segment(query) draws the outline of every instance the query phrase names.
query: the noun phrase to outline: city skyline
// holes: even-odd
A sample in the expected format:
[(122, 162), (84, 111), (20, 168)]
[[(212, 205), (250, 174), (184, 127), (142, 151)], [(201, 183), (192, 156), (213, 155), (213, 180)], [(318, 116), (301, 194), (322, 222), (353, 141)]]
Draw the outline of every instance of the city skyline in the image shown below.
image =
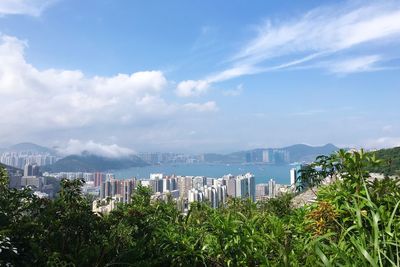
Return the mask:
[(75, 152), (80, 150), (99, 151), (120, 155), (143, 151), (163, 151), (199, 153), (212, 152), (220, 153), (264, 147), (282, 147), (298, 143), (317, 145), (332, 143), (340, 147), (358, 147), (375, 148), (400, 146), (399, 78), (400, 2), (396, 1), (326, 1), (323, 6), (317, 1), (275, 2), (255, 1), (250, 5), (244, 1), (187, 3), (182, 1), (156, 2), (98, 1), (57, 0), (15, 1), (0, 1), (0, 112), (5, 114), (0, 122), (0, 147), (29, 140), (50, 147), (57, 146), (66, 152)]

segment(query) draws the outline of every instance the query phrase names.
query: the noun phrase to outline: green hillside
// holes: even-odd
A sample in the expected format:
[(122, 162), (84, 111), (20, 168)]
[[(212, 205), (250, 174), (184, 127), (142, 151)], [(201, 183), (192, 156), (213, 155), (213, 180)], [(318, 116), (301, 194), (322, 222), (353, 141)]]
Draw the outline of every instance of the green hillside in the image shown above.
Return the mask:
[(371, 168), (370, 171), (373, 172), (382, 173), (388, 175), (392, 175), (399, 174), (400, 172), (400, 147), (396, 147), (394, 148), (386, 149), (382, 149), (375, 152), (373, 152), (376, 156), (378, 158), (382, 160), (383, 161), (381, 165), (376, 167)]
[(54, 164), (42, 167), (42, 171), (61, 172), (84, 172), (103, 171), (123, 169), (133, 167), (139, 167), (149, 165), (136, 156), (132, 156), (120, 158), (110, 158), (98, 156), (90, 154), (84, 154), (82, 155), (72, 155), (61, 159)]

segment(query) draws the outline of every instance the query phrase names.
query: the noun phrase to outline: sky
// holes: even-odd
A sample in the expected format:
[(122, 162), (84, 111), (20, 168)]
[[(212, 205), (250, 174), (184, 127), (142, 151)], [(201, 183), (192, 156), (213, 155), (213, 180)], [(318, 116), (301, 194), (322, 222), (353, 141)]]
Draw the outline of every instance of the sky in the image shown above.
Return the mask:
[(147, 151), (199, 153), (214, 152), (222, 153), (262, 147), (281, 147), (298, 143), (317, 145), (332, 143), (338, 146), (374, 148), (400, 146), (400, 1), (266, 1), (262, 0), (200, 1), (63, 0), (0, 0), (0, 132), (0, 146), (4, 147), (16, 143), (28, 141), (74, 153), (84, 150), (109, 152), (114, 155), (122, 155), (134, 152)]

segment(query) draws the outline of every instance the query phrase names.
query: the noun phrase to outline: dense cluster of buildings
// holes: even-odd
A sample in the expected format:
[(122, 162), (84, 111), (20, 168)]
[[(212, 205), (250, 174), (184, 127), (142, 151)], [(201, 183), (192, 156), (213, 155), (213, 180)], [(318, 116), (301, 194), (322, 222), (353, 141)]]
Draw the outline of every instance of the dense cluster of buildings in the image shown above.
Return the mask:
[(91, 172), (73, 172), (45, 173), (42, 175), (38, 164), (27, 164), (24, 167), (22, 173), (16, 169), (12, 173), (9, 169), (10, 177), (10, 187), (18, 188), (29, 187), (40, 197), (53, 197), (55, 193), (51, 184), (46, 184), (46, 178), (51, 177), (58, 181), (62, 179), (83, 179), (85, 183), (82, 188), (82, 193), (91, 195), (96, 199), (93, 203), (93, 211), (98, 212), (108, 212), (115, 208), (118, 203), (130, 203), (132, 195), (135, 189), (139, 184), (149, 187), (153, 193), (152, 198), (161, 200), (172, 199), (176, 201), (178, 208), (185, 212), (189, 209), (192, 202), (206, 202), (214, 208), (218, 207), (226, 203), (228, 197), (247, 199), (254, 201), (264, 200), (270, 198), (275, 198), (276, 196), (289, 190), (294, 191), (299, 188), (301, 169), (301, 165), (295, 167), (290, 170), (290, 175), (291, 185), (278, 185), (274, 179), (270, 179), (268, 183), (255, 184), (255, 176), (250, 173), (235, 176), (230, 174), (217, 178), (212, 178), (204, 176), (182, 176), (172, 175), (170, 176), (159, 173), (150, 174), (149, 179), (116, 179), (113, 173)]
[(4, 164), (18, 168), (23, 169), (26, 164), (35, 164), (39, 166), (49, 165), (55, 163), (59, 158), (55, 156), (51, 155), (47, 153), (42, 154), (38, 153), (28, 152), (5, 152), (1, 154), (0, 158), (0, 162)]
[(196, 163), (203, 161), (201, 156), (195, 155), (191, 155), (179, 153), (171, 153), (151, 152), (141, 152), (143, 153), (139, 153), (136, 155), (144, 161), (150, 164), (174, 164), (183, 163), (187, 164)]
[(289, 151), (281, 149), (258, 149), (246, 153), (246, 162), (249, 163), (258, 163), (275, 164), (279, 164), (290, 163), (290, 155)]
[(131, 199), (131, 194), (138, 184), (149, 187), (153, 193), (152, 199), (162, 199), (160, 200), (172, 199), (176, 201), (178, 208), (185, 213), (193, 202), (207, 202), (211, 207), (216, 208), (226, 203), (228, 197), (247, 199), (254, 201), (273, 198), (282, 193), (290, 190), (290, 186), (276, 184), (275, 180), (271, 179), (267, 184), (255, 184), (255, 177), (250, 173), (235, 176), (230, 174), (219, 178), (211, 178), (203, 176), (168, 176), (160, 173), (150, 174), (149, 179), (136, 180), (135, 178), (123, 180), (110, 178), (103, 181), (100, 187), (100, 199), (93, 202), (93, 210), (99, 212), (107, 212), (113, 209), (117, 203), (129, 203)]
[(35, 164), (31, 164), (27, 163), (24, 167), (22, 172), (18, 169), (12, 167), (8, 167), (9, 179), (9, 184), (10, 188), (14, 188), (18, 189), (25, 188), (30, 188), (37, 196), (46, 198), (53, 197), (56, 193), (52, 184), (47, 184), (45, 179), (41, 173), (39, 165)]
[(152, 164), (176, 164), (181, 163), (188, 164), (206, 162), (227, 162), (252, 163), (275, 164), (284, 164), (291, 163), (290, 152), (284, 149), (256, 149), (251, 151), (246, 152), (244, 156), (240, 156), (237, 158), (232, 158), (226, 159), (226, 155), (210, 154), (192, 155), (180, 153), (161, 153), (155, 152), (147, 153), (138, 153), (137, 156), (147, 163)]

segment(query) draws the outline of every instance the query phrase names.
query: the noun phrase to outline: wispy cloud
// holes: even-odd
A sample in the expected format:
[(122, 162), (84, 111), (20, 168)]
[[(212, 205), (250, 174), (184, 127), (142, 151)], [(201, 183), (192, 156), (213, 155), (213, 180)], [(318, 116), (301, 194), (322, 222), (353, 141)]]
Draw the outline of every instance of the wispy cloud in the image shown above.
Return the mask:
[(226, 96), (234, 96), (232, 97), (238, 96), (242, 94), (243, 90), (244, 89), (243, 84), (239, 84), (235, 89), (227, 90), (223, 91), (222, 94)]
[(301, 63), (317, 58), (330, 55), (336, 52), (346, 50), (358, 45), (386, 38), (394, 38), (398, 39), (400, 31), (400, 4), (393, 2), (375, 2), (360, 6), (354, 6), (348, 4), (344, 6), (333, 6), (314, 9), (300, 17), (292, 21), (281, 23), (274, 23), (269, 20), (259, 27), (258, 36), (249, 42), (239, 53), (234, 56), (232, 60), (236, 63), (241, 65), (245, 63), (252, 65), (263, 62), (268, 59), (277, 58), (282, 56), (295, 55), (300, 56), (295, 60), (289, 60)]
[(21, 15), (40, 16), (43, 11), (49, 6), (59, 0), (1, 0), (0, 3), (0, 15)]
[[(229, 59), (230, 67), (219, 72), (207, 76), (203, 79), (198, 81), (209, 86), (213, 83), (221, 82), (242, 76), (272, 71), (283, 70), (291, 68), (306, 67), (323, 68), (335, 73), (350, 73), (366, 71), (381, 70), (376, 65), (384, 59), (385, 47), (398, 45), (400, 41), (400, 2), (394, 1), (367, 2), (359, 4), (349, 3), (342, 5), (327, 6), (314, 9), (294, 19), (276, 21), (268, 20), (258, 26), (257, 36), (249, 41), (234, 55)], [(361, 47), (360, 51), (367, 51), (368, 55), (354, 55), (353, 50)], [(347, 56), (341, 61), (332, 58), (339, 54)], [(192, 87), (197, 86), (194, 82)]]
[(352, 58), (345, 60), (333, 62), (330, 62), (327, 67), (331, 72), (341, 74), (346, 74), (359, 72), (374, 71), (381, 69), (382, 69), (375, 65), (380, 61), (381, 61), (382, 57), (378, 55), (371, 55), (369, 56), (364, 56), (360, 57)]

